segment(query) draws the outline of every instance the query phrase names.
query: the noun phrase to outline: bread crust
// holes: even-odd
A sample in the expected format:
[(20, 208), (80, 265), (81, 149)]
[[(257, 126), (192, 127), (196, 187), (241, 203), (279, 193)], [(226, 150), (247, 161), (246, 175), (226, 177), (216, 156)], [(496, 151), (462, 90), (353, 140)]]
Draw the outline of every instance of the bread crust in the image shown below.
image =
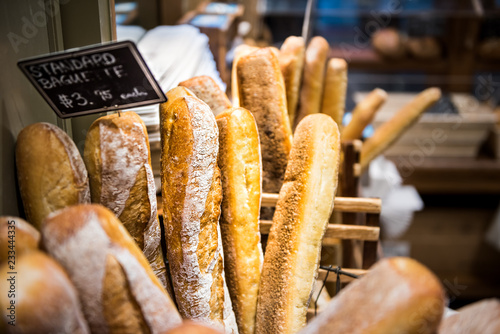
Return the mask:
[[(0, 263), (7, 261), (20, 256), (25, 253), (38, 249), (40, 240), (40, 233), (30, 224), (21, 218), (9, 216), (2, 216), (0, 219)], [(9, 245), (12, 245), (13, 243), (15, 247), (15, 255), (9, 252)], [(10, 253), (11, 258), (8, 257)]]
[(426, 268), (416, 261), (409, 258), (394, 257), (381, 260), (372, 267), (367, 275), (351, 283), (345, 288), (328, 304), (326, 308), (303, 329), (299, 334), (320, 334), (331, 333), (332, 328), (341, 333), (367, 333), (378, 334), (413, 333), (435, 333), (444, 309), (444, 291), (438, 279)]
[[(222, 198), (220, 179), (220, 171), (217, 165), (218, 143), (218, 132), (215, 118), (207, 104), (197, 98), (191, 97), (179, 97), (166, 109), (162, 108), (160, 116), (162, 150), (161, 155), (162, 194), (167, 252), (177, 304), (183, 318), (195, 320), (218, 326), (229, 325), (231, 315), (234, 322), (234, 313), (227, 312), (226, 303), (230, 303), (230, 299), (224, 297), (223, 257), (219, 226), (220, 206)], [(226, 333), (232, 330), (226, 326)]]
[(292, 143), (292, 134), (286, 106), (286, 92), (278, 60), (270, 48), (263, 48), (242, 57), (237, 63), (237, 72), (240, 106), (250, 111), (253, 115), (258, 126), (261, 148), (263, 172), (263, 192), (278, 193), (281, 187)]
[(212, 77), (206, 76), (197, 76), (179, 83), (179, 86), (183, 86), (191, 90), (196, 96), (207, 104), (215, 115), (219, 114), (232, 106), (227, 96), (218, 85)]
[(360, 155), (360, 163), (363, 170), (367, 168), (370, 161), (380, 154), (401, 136), (405, 130), (418, 120), (419, 116), (440, 99), (441, 95), (441, 89), (433, 87), (423, 91), (401, 109), (388, 121), (383, 124), (374, 132), (373, 136), (366, 140), (363, 145)]
[(462, 333), (475, 334), (492, 334), (500, 332), (500, 300), (497, 298), (489, 298), (468, 305), (459, 309), (457, 314), (454, 314), (442, 320), (438, 333), (441, 334), (458, 334)]
[(233, 107), (220, 114), (216, 117), (219, 130), (219, 141), (220, 145), (218, 163), (221, 171), (222, 191), (223, 196), (220, 222), (224, 252), (224, 259), (227, 282), (240, 334), (253, 334), (255, 330), (255, 319), (263, 256), (260, 238), (259, 217), (261, 197), (262, 170), (258, 132), (254, 117), (247, 109)]
[(291, 128), (294, 123), (298, 104), (305, 56), (305, 42), (303, 38), (304, 37), (290, 36), (284, 41), (280, 49), (279, 58), (280, 67), (283, 75), (286, 90), (287, 102), (287, 107), (289, 118)]
[(330, 116), (320, 114), (306, 116), (297, 128), (283, 186), (280, 192), (265, 254), (258, 300), (256, 333), (296, 333), (305, 325), (307, 311), (319, 264), (322, 238), (326, 229), (330, 215), (333, 209), (333, 202), (337, 186), (340, 150), (340, 137), (337, 126)]
[[(82, 312), (77, 292), (67, 275), (59, 264), (41, 251), (35, 250), (28, 253), (17, 254), (15, 282), (15, 295), (13, 299), (7, 298), (11, 283), (5, 279), (0, 280), (0, 289), (4, 292), (0, 296), (0, 304), (4, 306), (1, 311), (0, 330), (2, 322), (7, 322), (12, 320), (7, 316), (11, 314), (7, 308), (11, 300), (15, 300), (15, 326), (4, 324), (10, 329), (5, 332), (21, 333), (31, 334), (40, 333), (61, 333), (84, 334), (90, 333), (89, 329)], [(8, 263), (4, 263), (0, 270), (2, 278), (10, 278), (12, 271)]]
[(302, 83), (300, 94), (299, 106), (294, 125), (295, 129), (299, 123), (305, 116), (320, 112), (324, 88), (325, 69), (329, 50), (329, 44), (322, 36), (316, 36), (311, 39), (305, 51), (305, 60)]
[(240, 58), (253, 52), (259, 49), (258, 47), (242, 44), (235, 48), (231, 74), (231, 93), (232, 103), (234, 107), (240, 107), (239, 98), (239, 92), (237, 74), (237, 64)]
[(328, 61), (326, 68), (324, 90), (321, 107), (321, 112), (332, 117), (339, 127), (341, 134), (343, 131), (342, 126), (342, 122), (345, 110), (347, 85), (347, 62), (343, 59), (337, 58), (333, 58)]
[(89, 173), (90, 181), (92, 202), (101, 204), (113, 211), (133, 238), (150, 263), (155, 273), (167, 290), (170, 290), (161, 248), (161, 233), (157, 213), (156, 190), (151, 164), (151, 157), (147, 132), (145, 125), (141, 118), (134, 112), (125, 112), (104, 116), (94, 121), (90, 128), (85, 142), (84, 159)]
[(24, 128), (19, 134), (16, 145), (16, 164), (20, 191), (27, 219), (32, 224), (39, 229), (43, 219), (52, 212), (74, 204), (90, 203), (90, 195), (87, 171), (76, 146), (69, 136), (55, 125), (48, 123), (35, 123)]
[[(78, 290), (85, 316), (92, 333), (115, 333), (144, 327), (138, 326), (123, 328), (124, 324), (116, 319), (113, 315), (128, 319), (130, 324), (140, 324), (142, 320), (146, 325), (145, 333), (160, 333), (180, 324), (181, 320), (175, 306), (162, 285), (153, 272), (147, 260), (125, 228), (110, 210), (99, 204), (73, 206), (54, 213), (44, 221), (42, 228), (42, 247), (64, 267)], [(125, 286), (124, 281), (129, 289), (123, 298), (118, 298), (122, 290), (105, 288), (111, 286)], [(113, 312), (115, 308), (121, 308), (126, 314)], [(124, 307), (123, 303), (137, 304), (137, 306)], [(141, 309), (141, 314), (131, 311)], [(115, 260), (114, 264), (109, 262)]]

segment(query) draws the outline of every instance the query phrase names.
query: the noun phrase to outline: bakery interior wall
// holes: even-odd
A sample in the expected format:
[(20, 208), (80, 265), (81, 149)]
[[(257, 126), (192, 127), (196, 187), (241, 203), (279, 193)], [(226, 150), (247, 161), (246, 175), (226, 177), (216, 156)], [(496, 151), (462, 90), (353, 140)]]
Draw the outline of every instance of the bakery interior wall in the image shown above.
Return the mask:
[(0, 64), (2, 76), (0, 80), (0, 103), (1, 125), (0, 130), (1, 146), (0, 182), (1, 186), (0, 197), (0, 215), (12, 215), (19, 216), (22, 210), (16, 183), (14, 154), (16, 138), (21, 129), (30, 124), (37, 122), (47, 122), (56, 124), (71, 135), (81, 151), (86, 132), (91, 122), (100, 115), (76, 118), (69, 121), (59, 120), (48, 105), (18, 69), (16, 64), (19, 60), (58, 51), (112, 40), (114, 32), (113, 0), (52, 0), (46, 1), (26, 0), (0, 1), (0, 35)]

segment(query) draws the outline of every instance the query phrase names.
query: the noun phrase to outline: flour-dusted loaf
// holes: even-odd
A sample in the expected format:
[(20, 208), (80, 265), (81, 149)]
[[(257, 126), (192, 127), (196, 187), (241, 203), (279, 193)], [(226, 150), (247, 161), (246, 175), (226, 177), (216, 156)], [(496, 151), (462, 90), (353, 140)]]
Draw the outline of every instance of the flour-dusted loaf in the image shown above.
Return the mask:
[(217, 326), (224, 326), (227, 333), (237, 333), (234, 315), (224, 278), (222, 243), (219, 226), (220, 208), (222, 197), (220, 171), (217, 165), (217, 158), (219, 147), (217, 126), (214, 115), (207, 104), (197, 98), (188, 96), (175, 99), (168, 107), (160, 109), (161, 143), (161, 170), (163, 211), (168, 257), (177, 305), (183, 318), (198, 321)]
[(295, 131), (293, 144), (283, 186), (280, 192), (265, 253), (257, 309), (256, 334), (297, 333), (306, 323), (306, 314), (317, 275), (320, 257), (321, 244), (333, 207), (334, 197), (337, 189), (340, 151), (340, 137), (337, 125), (329, 116), (322, 114), (316, 114), (305, 117)]
[(20, 218), (9, 216), (0, 216), (0, 263), (10, 260), (15, 262), (16, 257), (20, 256), (25, 253), (38, 249), (40, 240), (40, 233), (32, 225)]
[(500, 300), (496, 298), (489, 298), (470, 304), (457, 310), (459, 312), (442, 320), (438, 333), (441, 334), (496, 334), (500, 333)]
[(112, 211), (98, 204), (86, 204), (73, 206), (56, 212), (48, 217), (42, 224), (42, 247), (63, 266), (78, 291), (82, 305), (82, 309), (92, 333), (161, 333), (180, 324), (181, 318), (169, 295), (155, 275), (144, 255), (128, 232)]
[(263, 257), (260, 239), (259, 217), (261, 198), (261, 177), (262, 169), (258, 131), (254, 118), (250, 112), (243, 108), (231, 108), (220, 114), (216, 118), (219, 131), (219, 141), (220, 145), (218, 163), (221, 171), (222, 195), (222, 202), (220, 223), (223, 241), (225, 270), (229, 290), (240, 334), (253, 334), (255, 330), (255, 319), (258, 293)]
[(302, 74), (304, 66), (305, 50), (305, 42), (303, 37), (289, 36), (283, 43), (280, 49), (279, 56), (279, 60), (280, 66), (283, 76), (286, 89), (287, 103), (287, 108), (289, 117), (290, 125), (294, 126), (295, 117), (297, 110), (302, 79)]
[(115, 213), (149, 261), (153, 270), (166, 289), (170, 290), (166, 269), (161, 247), (161, 232), (157, 212), (156, 189), (151, 164), (151, 157), (147, 132), (145, 124), (135, 112), (125, 112), (103, 116), (93, 122), (87, 134), (84, 152), (84, 160), (89, 174), (92, 202), (101, 204)]
[(38, 229), (42, 221), (49, 213), (71, 205), (90, 202), (90, 195), (87, 172), (84, 163), (76, 146), (70, 137), (63, 131), (55, 125), (47, 123), (35, 123), (24, 128), (19, 134), (16, 145), (16, 163), (20, 192), (27, 220)]
[(240, 106), (250, 111), (255, 118), (258, 127), (261, 147), (263, 174), (263, 192), (278, 193), (282, 184), (292, 142), (292, 134), (286, 106), (286, 93), (283, 79), (278, 60), (271, 48), (263, 48), (241, 57), (237, 66), (237, 75)]
[(418, 120), (419, 116), (440, 99), (441, 95), (441, 89), (433, 87), (425, 90), (419, 94), (414, 98), (400, 110), (389, 120), (376, 129), (373, 135), (368, 139), (363, 144), (360, 156), (361, 169), (366, 169), (370, 161), (380, 154), (401, 136), (405, 130)]
[(61, 266), (50, 257), (38, 250), (18, 255), (14, 271), (7, 262), (0, 267), (1, 278), (0, 283), (0, 301), (1, 309), (0, 330), (2, 330), (2, 322), (4, 326), (2, 333), (21, 333), (28, 334), (51, 333), (85, 334), (90, 333), (88, 326), (83, 315), (77, 291)]
[(345, 110), (347, 85), (347, 63), (344, 59), (336, 58), (331, 58), (327, 64), (325, 78), (324, 89), (321, 108), (321, 112), (332, 117), (339, 127), (342, 134), (342, 122)]
[(227, 96), (215, 81), (214, 79), (208, 76), (197, 76), (179, 83), (179, 85), (187, 88), (194, 93), (197, 97), (203, 101), (208, 104), (214, 114), (217, 115), (224, 111), (232, 106)]
[(352, 113), (351, 121), (347, 125), (342, 132), (342, 140), (345, 141), (361, 139), (362, 133), (366, 126), (371, 123), (376, 113), (387, 98), (387, 94), (383, 89), (376, 88), (371, 92), (360, 102), (356, 106)]
[(245, 44), (242, 44), (237, 46), (234, 50), (234, 56), (232, 65), (231, 80), (231, 93), (232, 103), (234, 107), (240, 107), (239, 100), (239, 94), (237, 74), (237, 64), (240, 58), (253, 52), (259, 49), (258, 47)]
[(334, 328), (336, 333), (383, 334), (410, 333), (432, 334), (436, 332), (444, 310), (444, 291), (437, 277), (425, 267), (416, 261), (409, 258), (394, 257), (394, 258), (383, 259), (376, 263), (365, 276), (351, 283), (345, 288), (328, 304), (326, 308), (303, 329), (299, 334), (324, 334), (331, 333)]
[(299, 106), (294, 125), (295, 128), (303, 118), (308, 115), (320, 112), (324, 88), (325, 69), (329, 50), (329, 44), (322, 36), (314, 36), (307, 46), (305, 53), (305, 60), (303, 74), (302, 84), (300, 93)]

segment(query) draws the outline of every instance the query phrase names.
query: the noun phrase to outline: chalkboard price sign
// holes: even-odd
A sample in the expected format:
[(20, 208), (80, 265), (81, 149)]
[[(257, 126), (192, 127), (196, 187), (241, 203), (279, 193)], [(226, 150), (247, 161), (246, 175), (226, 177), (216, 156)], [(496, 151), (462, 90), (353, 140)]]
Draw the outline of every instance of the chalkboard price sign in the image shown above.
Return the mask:
[(66, 118), (102, 112), (147, 105), (166, 101), (166, 97), (151, 73), (133, 42), (125, 41), (80, 49), (31, 59), (18, 62), (19, 67), (54, 110), (62, 118)]

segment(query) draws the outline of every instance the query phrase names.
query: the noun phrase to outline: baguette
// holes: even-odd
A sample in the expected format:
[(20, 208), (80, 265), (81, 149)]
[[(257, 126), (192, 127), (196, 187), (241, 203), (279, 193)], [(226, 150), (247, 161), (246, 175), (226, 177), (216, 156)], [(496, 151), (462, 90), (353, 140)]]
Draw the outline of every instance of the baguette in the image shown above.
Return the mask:
[(350, 122), (344, 129), (342, 133), (342, 141), (351, 141), (357, 139), (361, 139), (362, 133), (366, 126), (371, 123), (376, 113), (380, 107), (387, 99), (387, 94), (383, 89), (376, 88), (359, 103), (356, 106), (352, 113), (352, 117)]
[(237, 74), (240, 106), (252, 112), (258, 126), (262, 157), (263, 177), (262, 192), (278, 193), (282, 185), (292, 141), (292, 134), (286, 106), (286, 92), (278, 60), (270, 48), (263, 48), (242, 57), (239, 61), (237, 67)]
[(234, 315), (224, 279), (222, 244), (218, 222), (220, 214), (221, 195), (220, 171), (217, 165), (218, 143), (218, 132), (215, 118), (208, 105), (197, 98), (189, 97), (176, 98), (166, 110), (162, 106), (160, 115), (161, 137), (161, 164), (162, 194), (167, 251), (175, 296), (182, 318), (195, 320), (216, 326), (224, 326), (227, 333), (237, 333)]
[(147, 132), (145, 124), (135, 112), (125, 112), (108, 115), (100, 118), (93, 122), (86, 137), (84, 153), (84, 159), (89, 175), (90, 181), (92, 202), (100, 204), (114, 212), (147, 258), (154, 272), (167, 291), (171, 291), (161, 247), (161, 232), (157, 212), (156, 190), (151, 165), (151, 157)]
[(320, 257), (321, 243), (332, 210), (338, 179), (340, 148), (340, 138), (337, 125), (328, 115), (314, 114), (306, 117), (297, 127), (283, 186), (280, 192), (264, 258), (257, 310), (256, 333), (296, 333), (306, 324), (306, 314), (317, 275)]
[(231, 103), (226, 95), (212, 78), (208, 76), (198, 76), (182, 82), (178, 84), (189, 89), (200, 99), (209, 105), (214, 115), (218, 115), (225, 110), (231, 107)]
[(377, 128), (372, 137), (366, 140), (362, 148), (360, 155), (360, 164), (363, 171), (368, 167), (369, 162), (379, 155), (402, 135), (406, 129), (416, 122), (421, 114), (441, 98), (441, 92), (439, 88), (428, 88), (419, 94), (394, 115), (391, 119)]
[(459, 309), (457, 314), (455, 314), (443, 319), (439, 328), (439, 334), (495, 334), (500, 333), (500, 300), (495, 298), (486, 299), (473, 303)]
[(322, 36), (314, 36), (311, 40), (306, 49), (305, 54), (305, 61), (303, 73), (302, 87), (300, 93), (299, 107), (294, 124), (294, 129), (304, 117), (311, 114), (320, 112), (324, 88), (325, 69), (329, 50), (329, 44)]
[(1, 275), (0, 286), (0, 302), (2, 306), (0, 325), (4, 321), (4, 333), (23, 333), (27, 334), (46, 333), (52, 333), (85, 334), (90, 333), (88, 326), (82, 313), (80, 303), (76, 289), (60, 265), (44, 253), (35, 250), (29, 253), (17, 254), (18, 258), (15, 265), (15, 274), (8, 263), (4, 263), (0, 270)]
[(284, 42), (280, 49), (279, 60), (281, 71), (283, 75), (286, 90), (288, 115), (289, 115), (290, 126), (293, 126), (297, 109), (301, 84), (303, 68), (304, 68), (305, 48), (305, 40), (301, 37), (289, 36)]
[(326, 308), (303, 329), (299, 334), (322, 334), (331, 333), (333, 327), (337, 333), (364, 333), (377, 334), (416, 333), (429, 334), (435, 332), (442, 316), (444, 308), (444, 291), (438, 279), (426, 268), (416, 261), (409, 258), (396, 258), (383, 259), (373, 266), (365, 276), (351, 283), (345, 288), (328, 304)]
[(3, 216), (0, 219), (0, 264), (9, 260), (15, 262), (16, 257), (20, 256), (25, 253), (38, 249), (40, 240), (40, 234), (34, 227), (22, 219), (17, 217)]
[(85, 166), (76, 146), (69, 136), (56, 126), (48, 123), (35, 123), (24, 128), (19, 134), (16, 145), (16, 163), (20, 192), (27, 220), (38, 229), (43, 219), (52, 212), (75, 204), (90, 203), (90, 195), (87, 172)]
[(220, 145), (218, 163), (221, 171), (222, 195), (222, 202), (220, 223), (223, 241), (225, 269), (228, 286), (240, 334), (253, 334), (255, 330), (255, 318), (259, 283), (263, 257), (260, 239), (259, 217), (261, 198), (261, 162), (258, 132), (254, 118), (248, 110), (241, 108), (230, 108), (216, 117), (219, 130), (219, 139)]
[(242, 56), (247, 55), (259, 49), (258, 47), (242, 44), (235, 48), (234, 52), (234, 56), (232, 65), (231, 80), (231, 91), (232, 103), (234, 107), (240, 107), (239, 100), (239, 93), (237, 75), (237, 64), (239, 60)]
[(347, 85), (347, 64), (344, 59), (332, 58), (327, 63), (323, 96), (321, 112), (332, 117), (339, 127), (342, 134), (342, 123), (345, 110)]
[(164, 334), (221, 334), (224, 333), (220, 331), (215, 328), (205, 325), (198, 323), (197, 323), (190, 321), (186, 321), (181, 325), (173, 329)]
[(45, 220), (42, 227), (42, 247), (64, 267), (79, 293), (83, 311), (92, 333), (160, 333), (180, 324), (181, 319), (172, 301), (152, 270), (147, 260), (130, 235), (113, 213), (109, 209), (97, 204), (72, 206), (54, 213)]

